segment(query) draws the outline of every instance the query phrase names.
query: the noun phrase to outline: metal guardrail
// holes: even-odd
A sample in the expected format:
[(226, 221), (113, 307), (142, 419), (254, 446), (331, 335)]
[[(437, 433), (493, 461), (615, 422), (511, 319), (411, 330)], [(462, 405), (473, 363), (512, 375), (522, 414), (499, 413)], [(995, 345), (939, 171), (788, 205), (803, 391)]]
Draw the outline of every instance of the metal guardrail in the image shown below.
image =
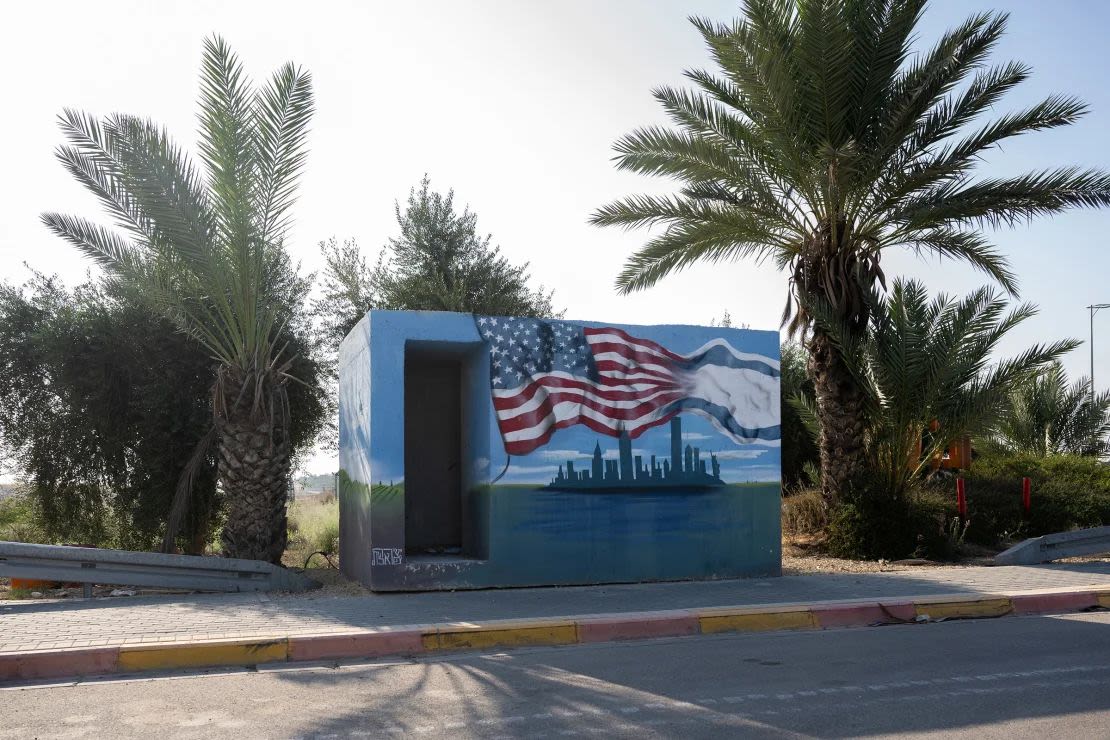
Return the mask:
[(202, 556), (194, 556), (8, 542), (0, 541), (0, 576), (62, 582), (77, 582), (86, 584), (86, 596), (90, 593), (89, 584), (141, 586), (178, 589), (226, 592), (269, 591), (305, 591), (316, 585), (304, 576), (263, 561)]
[(996, 564), (1011, 565), (1027, 565), (1050, 562), (1061, 558), (1110, 553), (1110, 526), (1099, 527), (1052, 534), (1028, 539), (995, 556), (994, 560)]

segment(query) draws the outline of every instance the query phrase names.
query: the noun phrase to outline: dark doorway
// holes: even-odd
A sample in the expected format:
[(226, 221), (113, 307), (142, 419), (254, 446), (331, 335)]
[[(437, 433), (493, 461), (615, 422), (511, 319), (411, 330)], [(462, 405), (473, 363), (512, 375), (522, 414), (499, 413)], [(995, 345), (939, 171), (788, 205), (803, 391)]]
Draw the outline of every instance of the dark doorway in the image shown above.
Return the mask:
[(404, 379), (404, 422), (405, 476), (404, 487), (406, 552), (411, 553), (460, 553), (462, 541), (462, 437), (461, 361), (458, 356), (427, 350), (406, 348)]

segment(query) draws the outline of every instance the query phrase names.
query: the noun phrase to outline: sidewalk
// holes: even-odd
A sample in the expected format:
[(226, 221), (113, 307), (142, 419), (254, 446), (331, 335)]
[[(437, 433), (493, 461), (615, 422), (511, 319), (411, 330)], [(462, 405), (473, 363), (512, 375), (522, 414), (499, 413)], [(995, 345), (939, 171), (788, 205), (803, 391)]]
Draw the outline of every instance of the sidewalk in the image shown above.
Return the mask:
[[(762, 579), (453, 592), (397, 593), (355, 597), (271, 596), (252, 594), (168, 596), (64, 602), (0, 602), (0, 679), (163, 667), (401, 654), (453, 647), (478, 647), (496, 644), (555, 644), (587, 641), (585, 634), (612, 639), (746, 628), (821, 627), (870, 622), (885, 615), (911, 620), (923, 610), (918, 602), (988, 603), (982, 615), (1032, 610), (1031, 594), (1051, 594), (1055, 600), (1035, 602), (1064, 611), (1090, 604), (1110, 605), (1110, 562), (1055, 565), (929, 569), (883, 573), (801, 575)], [(183, 662), (178, 648), (200, 645), (210, 649)], [(447, 632), (497, 634), (485, 640), (447, 638)], [(812, 615), (836, 606), (837, 619), (830, 622)], [(519, 642), (506, 637), (509, 628), (529, 633)], [(49, 656), (54, 669), (29, 668)], [(121, 660), (121, 650), (131, 656), (142, 648), (144, 659)], [(1007, 598), (1027, 594), (1023, 609)], [(623, 630), (596, 626), (602, 622), (624, 624)], [(250, 648), (212, 652), (221, 645)], [(856, 602), (850, 615), (841, 602)], [(95, 657), (82, 664), (80, 655)]]

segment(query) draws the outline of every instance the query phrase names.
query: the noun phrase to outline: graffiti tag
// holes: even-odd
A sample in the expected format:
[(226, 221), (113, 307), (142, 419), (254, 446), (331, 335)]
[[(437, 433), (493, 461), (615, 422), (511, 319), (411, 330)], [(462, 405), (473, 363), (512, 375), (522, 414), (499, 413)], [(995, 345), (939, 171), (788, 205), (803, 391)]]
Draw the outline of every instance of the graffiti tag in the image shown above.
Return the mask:
[(403, 549), (399, 548), (372, 548), (372, 565), (402, 565), (404, 557)]

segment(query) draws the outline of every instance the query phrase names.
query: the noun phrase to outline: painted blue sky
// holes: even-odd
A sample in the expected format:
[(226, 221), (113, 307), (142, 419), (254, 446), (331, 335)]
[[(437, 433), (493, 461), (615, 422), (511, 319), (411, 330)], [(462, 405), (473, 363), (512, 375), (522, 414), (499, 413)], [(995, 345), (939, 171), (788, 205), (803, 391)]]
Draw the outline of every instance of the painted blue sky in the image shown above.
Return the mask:
[[(722, 469), (721, 476), (726, 482), (779, 481), (780, 461), (780, 448), (761, 445), (737, 445), (720, 433), (706, 420), (690, 414), (681, 414), (684, 443), (701, 448), (703, 459), (708, 459), (709, 451), (717, 454)], [(559, 465), (563, 465), (571, 458), (579, 470), (588, 465), (596, 443), (600, 443), (604, 459), (617, 460), (617, 439), (600, 435), (583, 426), (575, 426), (557, 432), (548, 444), (524, 458), (515, 458), (502, 479), (503, 483), (549, 483), (555, 475)], [(633, 442), (633, 455), (642, 455), (644, 466), (648, 466), (651, 454), (657, 455), (659, 464), (670, 456), (670, 436), (669, 425), (662, 425), (646, 432)], [(505, 460), (494, 460), (495, 469), (500, 469)]]

